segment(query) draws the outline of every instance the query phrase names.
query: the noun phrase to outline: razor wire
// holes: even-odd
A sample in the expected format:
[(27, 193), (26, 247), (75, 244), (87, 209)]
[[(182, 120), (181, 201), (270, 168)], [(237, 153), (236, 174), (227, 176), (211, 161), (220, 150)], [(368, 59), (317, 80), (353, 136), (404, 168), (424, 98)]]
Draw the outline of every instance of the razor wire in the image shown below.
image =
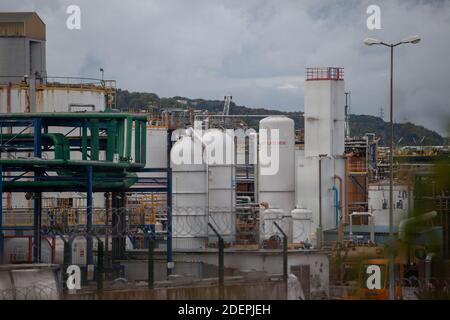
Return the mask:
[(57, 287), (41, 282), (35, 282), (25, 286), (16, 286), (11, 288), (3, 289), (0, 288), (0, 300), (56, 300), (60, 299), (60, 293)]
[[(167, 208), (162, 207), (154, 210), (146, 210), (125, 207), (108, 209), (100, 208), (92, 208), (92, 226), (88, 229), (88, 210), (84, 208), (59, 209), (55, 208), (43, 208), (41, 218), (41, 235), (46, 236), (89, 237), (102, 237), (107, 236), (111, 238), (128, 236), (139, 237), (145, 237), (151, 234), (157, 238), (164, 238), (169, 235), (168, 226)], [(257, 212), (253, 212), (249, 215), (241, 215), (233, 208), (228, 207), (176, 206), (172, 208), (172, 237), (210, 238), (215, 236), (208, 227), (208, 223), (212, 223), (221, 236), (232, 236), (248, 230), (241, 225), (248, 223), (251, 227), (246, 226), (256, 236), (260, 228), (259, 218)], [(33, 220), (34, 214), (32, 209), (23, 209), (4, 213), (4, 225), (10, 226), (33, 226)], [(277, 234), (279, 232), (272, 226), (268, 228), (267, 223), (261, 226), (269, 233)]]

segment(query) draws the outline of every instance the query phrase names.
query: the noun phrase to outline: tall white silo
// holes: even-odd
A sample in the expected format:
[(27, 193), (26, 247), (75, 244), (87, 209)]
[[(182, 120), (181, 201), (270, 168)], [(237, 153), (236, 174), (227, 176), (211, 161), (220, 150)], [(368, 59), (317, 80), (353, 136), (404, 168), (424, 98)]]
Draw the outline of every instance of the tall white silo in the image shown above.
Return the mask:
[(298, 153), (296, 157), (296, 208), (311, 210), (311, 236), (317, 237), (316, 233), (324, 230), (337, 228), (336, 216), (343, 215), (343, 211), (339, 212), (339, 199), (342, 199), (341, 210), (345, 210), (344, 206), (345, 192), (345, 183), (339, 183), (345, 180), (345, 161), (344, 157), (345, 137), (345, 87), (342, 68), (327, 67), (325, 68), (308, 68), (305, 84), (304, 97), (305, 142), (304, 153)]
[(307, 68), (307, 77), (305, 82), (304, 97), (305, 145), (305, 157), (324, 155), (333, 156), (343, 154), (345, 145), (345, 84), (343, 78), (343, 68), (327, 67), (329, 68)]
[(172, 202), (173, 224), (173, 247), (177, 249), (196, 249), (205, 247), (208, 239), (208, 219), (207, 204), (208, 200), (207, 191), (207, 176), (206, 165), (202, 162), (198, 163), (194, 162), (194, 153), (199, 151), (202, 152), (202, 142), (186, 135), (174, 144), (171, 151), (172, 182), (173, 204)]
[(294, 163), (295, 145), (295, 138), (294, 121), (288, 117), (282, 116), (271, 116), (261, 120), (259, 127), (258, 177), (258, 203), (267, 202), (270, 208), (282, 209), (287, 217), (295, 207), (295, 167)]
[[(235, 238), (235, 207), (236, 197), (235, 170), (234, 137), (232, 132), (227, 132), (217, 129), (210, 129), (203, 134), (204, 158), (208, 172), (208, 184), (207, 188), (208, 196), (208, 213), (209, 221), (217, 230), (226, 242), (234, 242)], [(209, 239), (216, 239), (215, 233), (209, 228)]]

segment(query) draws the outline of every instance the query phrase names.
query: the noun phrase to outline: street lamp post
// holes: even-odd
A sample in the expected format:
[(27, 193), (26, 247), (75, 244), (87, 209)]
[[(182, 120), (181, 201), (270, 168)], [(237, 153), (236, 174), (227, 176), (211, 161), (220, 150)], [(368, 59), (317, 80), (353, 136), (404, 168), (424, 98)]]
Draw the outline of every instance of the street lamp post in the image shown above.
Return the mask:
[(101, 83), (104, 88), (104, 69), (102, 68), (99, 69), (101, 73)]
[(382, 45), (390, 48), (390, 151), (389, 155), (390, 169), (389, 192), (389, 236), (392, 250), (389, 256), (389, 300), (395, 300), (395, 254), (393, 248), (394, 243), (393, 220), (393, 182), (394, 178), (393, 165), (394, 128), (393, 121), (393, 65), (394, 47), (407, 43), (416, 44), (421, 40), (419, 36), (413, 36), (394, 44), (388, 44), (380, 40), (368, 38), (363, 41), (367, 45)]

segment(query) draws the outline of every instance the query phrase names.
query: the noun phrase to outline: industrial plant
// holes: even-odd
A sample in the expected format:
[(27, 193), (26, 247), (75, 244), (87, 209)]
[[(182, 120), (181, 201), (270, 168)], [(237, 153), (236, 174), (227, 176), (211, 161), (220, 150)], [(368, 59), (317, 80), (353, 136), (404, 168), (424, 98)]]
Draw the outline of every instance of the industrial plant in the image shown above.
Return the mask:
[[(36, 12), (0, 13), (0, 188), (2, 199), (0, 210), (0, 300), (117, 300), (244, 299), (293, 300), (386, 300), (450, 299), (450, 267), (449, 257), (450, 189), (449, 145), (385, 146), (374, 132), (354, 136), (350, 128), (349, 88), (345, 84), (344, 66), (304, 66), (303, 129), (296, 128), (293, 116), (268, 114), (252, 115), (232, 114), (232, 96), (225, 96), (220, 113), (191, 108), (170, 108), (155, 106), (151, 111), (121, 110), (117, 107), (117, 85), (116, 80), (72, 77), (51, 77), (46, 72), (46, 26)], [(249, 127), (249, 118), (258, 125)]]

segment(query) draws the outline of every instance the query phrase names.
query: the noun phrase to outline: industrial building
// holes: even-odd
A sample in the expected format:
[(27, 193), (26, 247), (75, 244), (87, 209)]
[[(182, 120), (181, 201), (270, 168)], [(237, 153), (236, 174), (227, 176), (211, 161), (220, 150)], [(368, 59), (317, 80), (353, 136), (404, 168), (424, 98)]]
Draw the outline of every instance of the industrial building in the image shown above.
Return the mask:
[[(234, 127), (229, 110), (220, 115), (190, 110), (160, 110), (156, 115), (143, 112), (120, 112), (115, 105), (115, 80), (47, 77), (45, 64), (45, 25), (36, 13), (0, 13), (0, 160), (2, 204), (0, 211), (0, 279), (12, 277), (14, 281), (0, 281), (0, 299), (13, 299), (8, 294), (15, 285), (30, 289), (26, 294), (14, 298), (91, 299), (126, 299), (125, 292), (137, 299), (214, 298), (286, 299), (293, 294), (296, 299), (325, 299), (350, 297), (345, 271), (352, 262), (347, 260), (358, 253), (383, 260), (384, 245), (388, 243), (389, 203), (385, 149), (379, 147), (373, 134), (357, 137), (348, 136), (348, 117), (346, 113), (344, 69), (339, 67), (306, 67), (304, 87), (304, 144), (298, 144), (293, 120), (285, 116), (261, 116), (258, 129)], [(426, 198), (439, 209), (424, 217), (415, 215), (414, 182), (429, 176), (433, 157), (449, 156), (444, 147), (418, 162), (408, 150), (396, 150), (394, 231), (405, 240), (408, 226), (420, 219), (431, 228), (417, 231), (422, 237), (417, 246), (427, 243), (430, 232), (440, 240), (434, 255), (448, 256), (449, 195), (437, 192)], [(72, 265), (80, 266), (82, 274), (82, 287), (75, 290), (66, 287), (66, 269)], [(295, 293), (287, 291), (291, 282), (297, 284)], [(408, 171), (412, 162), (421, 170)], [(337, 258), (341, 259), (338, 268), (333, 265)]]

